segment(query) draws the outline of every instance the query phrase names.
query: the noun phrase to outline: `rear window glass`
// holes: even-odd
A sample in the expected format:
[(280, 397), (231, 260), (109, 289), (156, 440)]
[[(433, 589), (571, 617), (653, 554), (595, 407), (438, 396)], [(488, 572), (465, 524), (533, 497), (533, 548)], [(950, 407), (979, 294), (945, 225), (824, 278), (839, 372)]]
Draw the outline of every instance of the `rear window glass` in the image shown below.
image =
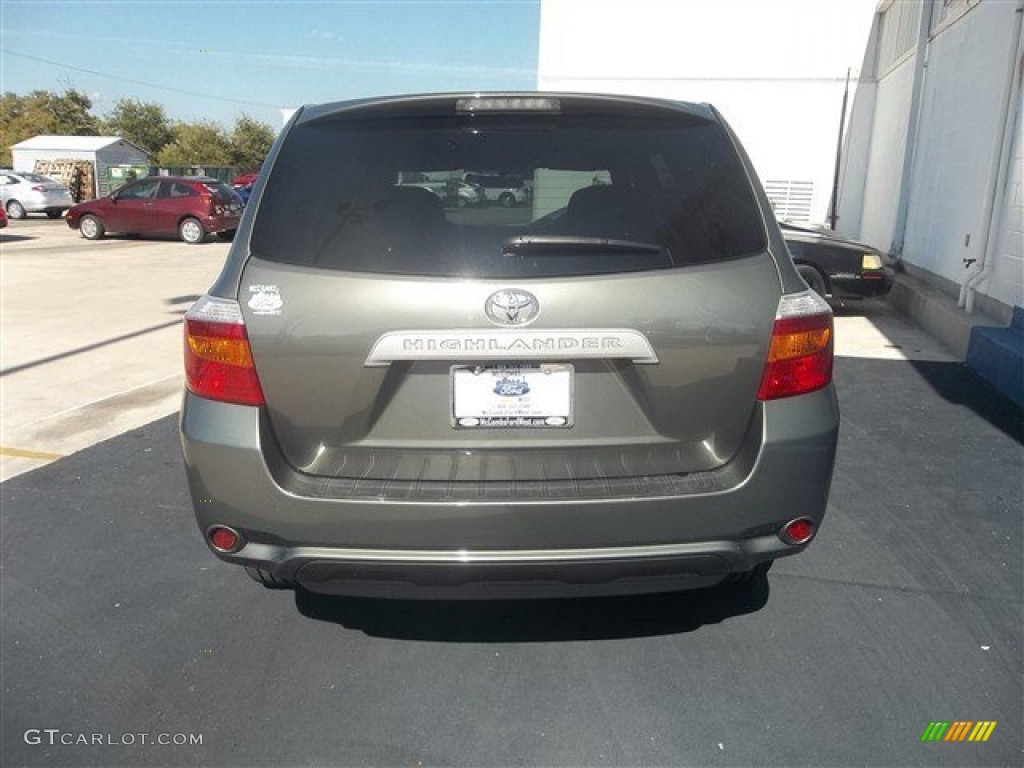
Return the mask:
[[(416, 117), (369, 120), (322, 119), (297, 126), (288, 134), (267, 180), (250, 241), (251, 254), (262, 259), (347, 271), (492, 278), (593, 274), (667, 268), (732, 259), (765, 249), (763, 222), (747, 176), (723, 127), (689, 115), (651, 118), (561, 114), (531, 116), (513, 115)], [(516, 194), (497, 195), (490, 188), (496, 179), (507, 181)]]
[(203, 186), (212, 193), (213, 198), (218, 202), (229, 203), (235, 198), (236, 193), (223, 182), (204, 182)]

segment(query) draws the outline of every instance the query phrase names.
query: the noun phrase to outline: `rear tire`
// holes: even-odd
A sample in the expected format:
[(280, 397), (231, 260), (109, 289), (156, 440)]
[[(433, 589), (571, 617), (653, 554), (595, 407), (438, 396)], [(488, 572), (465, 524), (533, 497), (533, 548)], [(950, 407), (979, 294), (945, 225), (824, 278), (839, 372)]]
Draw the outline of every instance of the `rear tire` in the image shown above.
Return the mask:
[(193, 245), (201, 243), (206, 239), (206, 232), (199, 220), (190, 217), (183, 220), (179, 226), (179, 236), (183, 242)]
[(513, 206), (516, 202), (515, 197), (512, 193), (508, 192), (504, 192), (500, 195), (498, 200), (501, 206), (508, 208)]
[(226, 242), (231, 242), (234, 238), (237, 231), (236, 229), (230, 229), (217, 232), (216, 237), (220, 240)]
[(23, 205), (18, 200), (9, 200), (6, 206), (6, 213), (10, 219), (25, 219), (27, 214)]
[(88, 213), (82, 217), (79, 223), (79, 229), (81, 234), (85, 239), (92, 240), (99, 240), (105, 235), (105, 227), (100, 219)]
[(286, 579), (281, 579), (275, 576), (266, 570), (254, 567), (246, 566), (245, 571), (253, 580), (262, 585), (267, 589), (278, 590), (294, 589), (296, 585), (294, 581)]
[(47, 217), (51, 219), (55, 219), (60, 218), (62, 212), (59, 210), (48, 210), (45, 212)]
[(827, 298), (827, 286), (825, 278), (815, 267), (808, 265), (801, 264), (796, 266), (800, 275), (808, 285), (810, 289), (814, 291), (823, 298)]

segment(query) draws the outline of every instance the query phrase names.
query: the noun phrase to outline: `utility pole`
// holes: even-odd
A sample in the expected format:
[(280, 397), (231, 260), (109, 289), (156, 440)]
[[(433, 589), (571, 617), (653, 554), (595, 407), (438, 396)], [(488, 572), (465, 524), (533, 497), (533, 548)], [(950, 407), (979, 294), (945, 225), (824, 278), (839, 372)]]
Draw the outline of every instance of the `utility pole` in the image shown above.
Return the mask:
[(841, 166), (842, 151), (849, 90), (849, 84), (851, 71), (848, 67), (844, 91), (839, 125), (834, 174), (830, 210), (828, 218), (830, 229), (834, 231), (839, 217), (837, 209), (838, 205), (838, 196)]

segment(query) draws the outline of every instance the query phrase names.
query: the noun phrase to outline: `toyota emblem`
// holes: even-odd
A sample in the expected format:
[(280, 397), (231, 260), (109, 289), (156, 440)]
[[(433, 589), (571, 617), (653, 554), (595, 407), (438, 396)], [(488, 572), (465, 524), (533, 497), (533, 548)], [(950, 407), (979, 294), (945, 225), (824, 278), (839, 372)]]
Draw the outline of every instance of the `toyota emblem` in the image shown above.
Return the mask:
[(539, 303), (535, 296), (526, 291), (518, 290), (501, 290), (489, 296), (485, 304), (485, 312), (492, 321), (500, 325), (524, 325), (534, 320), (539, 311)]

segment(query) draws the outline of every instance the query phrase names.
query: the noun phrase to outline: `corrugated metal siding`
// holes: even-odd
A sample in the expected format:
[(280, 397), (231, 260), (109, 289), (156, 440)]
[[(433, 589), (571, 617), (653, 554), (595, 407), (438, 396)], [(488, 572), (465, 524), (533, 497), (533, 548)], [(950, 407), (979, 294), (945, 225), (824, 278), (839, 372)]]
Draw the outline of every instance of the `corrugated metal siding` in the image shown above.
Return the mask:
[(805, 222), (810, 221), (814, 191), (814, 183), (810, 181), (784, 180), (767, 180), (765, 184), (765, 190), (778, 219), (799, 222)]
[(104, 148), (96, 153), (97, 172), (96, 176), (100, 196), (108, 195), (110, 190), (108, 169), (112, 166), (125, 165), (145, 165), (149, 163), (149, 159), (147, 155), (128, 143), (117, 143)]
[(915, 2), (893, 2), (881, 15), (881, 30), (880, 43), (878, 51), (877, 72), (879, 76), (883, 75), (915, 47), (923, 4)]

